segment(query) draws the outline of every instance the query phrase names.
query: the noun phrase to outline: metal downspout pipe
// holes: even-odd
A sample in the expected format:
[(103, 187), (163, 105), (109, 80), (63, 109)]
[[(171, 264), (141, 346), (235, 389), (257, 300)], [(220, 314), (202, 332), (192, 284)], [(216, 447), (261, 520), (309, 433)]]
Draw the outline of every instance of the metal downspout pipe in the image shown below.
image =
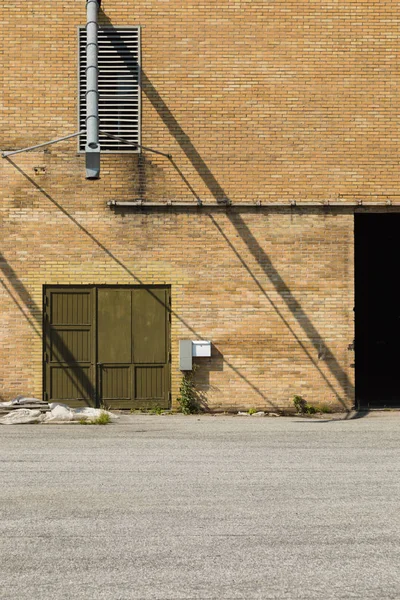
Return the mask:
[(85, 148), (86, 160), (86, 179), (98, 179), (100, 174), (100, 146), (99, 142), (98, 85), (98, 13), (100, 6), (101, 0), (87, 0), (86, 5), (87, 14), (86, 33), (86, 130), (86, 144)]

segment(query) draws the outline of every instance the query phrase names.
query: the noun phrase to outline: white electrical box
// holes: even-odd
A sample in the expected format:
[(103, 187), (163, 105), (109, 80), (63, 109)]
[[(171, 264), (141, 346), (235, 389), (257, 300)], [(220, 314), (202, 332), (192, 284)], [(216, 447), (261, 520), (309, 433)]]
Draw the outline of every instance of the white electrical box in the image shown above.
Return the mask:
[(194, 340), (196, 341), (192, 341), (192, 356), (195, 357), (211, 357), (211, 341), (199, 340)]
[(211, 341), (199, 340), (180, 340), (179, 345), (179, 358), (180, 370), (184, 371), (188, 371), (192, 370), (192, 357), (211, 357)]

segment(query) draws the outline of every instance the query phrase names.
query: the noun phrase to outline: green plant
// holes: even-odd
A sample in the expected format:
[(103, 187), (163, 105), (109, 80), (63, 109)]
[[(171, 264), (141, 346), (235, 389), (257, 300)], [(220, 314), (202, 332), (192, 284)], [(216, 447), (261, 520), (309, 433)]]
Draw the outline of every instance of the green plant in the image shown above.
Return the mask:
[(199, 412), (199, 406), (197, 401), (196, 394), (195, 386), (193, 380), (193, 373), (185, 373), (181, 381), (180, 390), (180, 394), (177, 401), (180, 406), (179, 412), (186, 414), (195, 414)]
[(324, 404), (320, 404), (315, 407), (317, 412), (324, 413), (332, 413), (332, 408), (328, 405)]
[(293, 403), (295, 407), (297, 412), (303, 414), (315, 414), (317, 411), (316, 407), (306, 402), (306, 400), (302, 397), (298, 395), (295, 395), (293, 399)]
[(105, 425), (111, 422), (110, 415), (106, 412), (102, 411), (99, 416), (95, 419), (93, 421), (94, 424), (101, 425)]
[(83, 418), (78, 421), (82, 425), (105, 425), (111, 422), (110, 415), (106, 412), (102, 411), (98, 417), (94, 419), (87, 419)]
[(298, 413), (305, 413), (306, 411), (305, 409), (307, 404), (306, 400), (302, 397), (296, 394), (293, 398), (293, 403), (295, 408)]
[(255, 414), (257, 411), (258, 410), (254, 408), (250, 408), (248, 411), (248, 414), (251, 415)]
[(152, 414), (161, 415), (163, 413), (163, 409), (158, 405), (157, 405), (148, 411), (150, 412), (148, 413)]

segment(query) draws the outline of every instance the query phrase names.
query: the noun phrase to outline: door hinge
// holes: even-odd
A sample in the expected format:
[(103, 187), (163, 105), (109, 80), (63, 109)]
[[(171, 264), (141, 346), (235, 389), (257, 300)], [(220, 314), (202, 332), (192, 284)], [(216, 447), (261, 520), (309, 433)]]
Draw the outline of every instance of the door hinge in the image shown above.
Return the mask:
[(45, 350), (43, 354), (43, 359), (46, 364), (48, 361), (48, 354)]
[(45, 391), (43, 393), (43, 398), (45, 402), (48, 402), (48, 393), (49, 392)]
[(171, 353), (172, 352), (168, 351), (168, 363), (171, 363)]

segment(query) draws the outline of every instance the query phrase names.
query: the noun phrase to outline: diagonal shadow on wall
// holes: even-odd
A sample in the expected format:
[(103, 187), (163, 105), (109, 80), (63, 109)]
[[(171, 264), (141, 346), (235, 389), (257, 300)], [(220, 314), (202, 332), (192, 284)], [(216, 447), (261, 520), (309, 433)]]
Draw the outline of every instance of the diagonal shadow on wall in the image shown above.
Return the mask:
[[(0, 251), (0, 269), (4, 278), (8, 281), (8, 285), (4, 280), (0, 278), (1, 285), (17, 307), (19, 311), (29, 324), (39, 338), (42, 339), (42, 325), (41, 312), (39, 307), (14, 270), (6, 260), (3, 254)], [(74, 386), (76, 386), (80, 394), (80, 399), (90, 406), (90, 399), (94, 402), (96, 402), (95, 386), (88, 376), (81, 370), (80, 379), (74, 378), (68, 370), (63, 370)], [(65, 344), (57, 331), (53, 330), (52, 335), (52, 342), (54, 349), (64, 362), (73, 364), (77, 361), (74, 356)]]
[[(347, 410), (346, 400), (354, 400), (355, 389), (353, 384), (333, 353), (329, 348), (318, 331), (276, 269), (268, 255), (255, 238), (241, 216), (234, 211), (227, 210), (226, 214), (253, 257), (257, 262), (318, 354), (322, 345), (329, 355), (328, 368), (333, 379), (339, 387), (340, 392), (335, 391), (335, 396)], [(224, 205), (229, 199), (225, 191), (214, 175), (153, 84), (145, 71), (141, 68), (140, 77), (142, 90), (162, 121), (216, 201)], [(118, 40), (115, 50), (120, 53), (122, 61), (128, 49), (105, 13), (101, 11), (100, 24), (113, 29), (113, 35), (109, 38), (111, 43)], [(334, 390), (333, 386), (311, 355), (290, 326), (286, 320), (283, 321), (330, 388)], [(266, 292), (248, 266), (224, 234), (223, 236), (265, 296)], [(172, 165), (182, 178), (198, 201), (199, 197), (194, 188), (178, 167), (175, 161), (171, 160)], [(222, 230), (219, 226), (218, 231), (222, 234)], [(126, 63), (128, 70), (130, 65)], [(124, 53), (120, 52), (123, 47)], [(212, 218), (215, 226), (216, 221)]]
[[(221, 226), (214, 218), (212, 214), (210, 214), (210, 218), (219, 232), (226, 242), (229, 247), (238, 259), (258, 288), (290, 333), (307, 357), (336, 398), (345, 408), (347, 408), (341, 396), (337, 391), (318, 363), (314, 358), (305, 344), (300, 338), (279, 307), (274, 301), (260, 282), (258, 278), (247, 263), (223, 230)], [(234, 220), (240, 216), (236, 214), (230, 215), (231, 220)]]
[[(147, 287), (145, 283), (107, 247), (102, 242), (71, 214), (54, 198), (19, 166), (8, 156), (6, 160), (39, 192), (61, 212), (71, 222), (84, 234), (91, 239), (94, 244), (128, 274), (135, 284)], [(41, 330), (41, 325), (40, 320), (37, 316), (40, 312), (37, 305), (32, 297), (17, 276), (15, 272), (3, 257), (3, 263), (0, 262), (4, 275), (15, 290), (23, 304), (28, 308)], [(223, 362), (259, 396), (266, 404), (278, 410), (280, 408), (273, 402), (252, 382), (229, 360), (223, 357)], [(201, 339), (205, 337), (198, 332), (179, 314), (172, 307), (166, 306), (167, 310), (191, 332), (195, 338)], [(74, 362), (74, 358), (62, 342), (62, 339), (57, 339), (57, 347), (59, 352), (66, 362), (70, 361)], [(84, 381), (85, 385), (91, 385), (90, 390), (95, 398), (95, 390), (87, 377)], [(152, 295), (154, 299), (165, 307), (161, 300), (156, 295)], [(23, 313), (26, 319), (27, 314)], [(147, 290), (151, 293), (151, 289)]]
[[(354, 399), (354, 387), (347, 374), (342, 368), (301, 306), (272, 263), (268, 255), (252, 234), (242, 217), (235, 211), (227, 209), (226, 214), (248, 249), (263, 271), (316, 351), (318, 352), (323, 344), (330, 356), (328, 367), (333, 378), (340, 387), (341, 393), (334, 392), (336, 396), (341, 402), (346, 408), (345, 398)], [(143, 90), (171, 134), (175, 139), (190, 162), (217, 202), (225, 203), (229, 198), (191, 141), (189, 137), (183, 130), (147, 76), (142, 71), (142, 82)], [(219, 225), (218, 230), (241, 261), (264, 295), (266, 292), (238, 252), (229, 241)], [(328, 383), (328, 380), (287, 322), (284, 320), (285, 324), (289, 329), (326, 382)], [(333, 389), (332, 383), (328, 385)], [(216, 226), (216, 221), (211, 217)]]
[(16, 296), (15, 288), (20, 288), (18, 294), (19, 298), (23, 292), (24, 287), (21, 289), (20, 281), (16, 282), (14, 275), (11, 275), (12, 270), (6, 262), (4, 257), (0, 252), (0, 268), (5, 276), (7, 270), (9, 272), (6, 276), (9, 281), (15, 281), (14, 290), (0, 277), (0, 284), (16, 306), (18, 310), (34, 331), (37, 337), (42, 338), (42, 333), (38, 321), (32, 317), (31, 314), (26, 312), (26, 306), (28, 305), (28, 301), (21, 303)]
[[(323, 341), (321, 336), (289, 288), (273, 265), (267, 254), (252, 234), (241, 216), (235, 212), (228, 210), (226, 214), (250, 252), (272, 284), (316, 351), (320, 351), (321, 343), (325, 346), (331, 358), (327, 364), (332, 377), (340, 387), (340, 393), (335, 391), (336, 396), (347, 410), (345, 399), (354, 398), (354, 386), (338, 362), (336, 358)], [(142, 69), (141, 74), (141, 83), (143, 91), (172, 136), (176, 141), (216, 201), (222, 204), (229, 200), (224, 190), (209, 168), (152, 83), (146, 73)], [(104, 251), (135, 279), (140, 284), (140, 280), (91, 233), (18, 166), (10, 158), (6, 159), (33, 185), (54, 204)], [(330, 388), (334, 388), (311, 355), (282, 314), (278, 313), (294, 337)], [(218, 231), (238, 257), (263, 294), (267, 297), (267, 293), (249, 267), (219, 226)], [(235, 367), (226, 361), (228, 365), (258, 393), (263, 399), (267, 400), (264, 394), (253, 384)], [(199, 199), (193, 187), (179, 169), (174, 160), (171, 164), (184, 180), (195, 197)], [(101, 24), (113, 26), (107, 16), (102, 13)], [(194, 335), (199, 336), (180, 316), (175, 315)], [(117, 49), (123, 47), (123, 41), (119, 37)], [(217, 222), (211, 217), (215, 227)]]

